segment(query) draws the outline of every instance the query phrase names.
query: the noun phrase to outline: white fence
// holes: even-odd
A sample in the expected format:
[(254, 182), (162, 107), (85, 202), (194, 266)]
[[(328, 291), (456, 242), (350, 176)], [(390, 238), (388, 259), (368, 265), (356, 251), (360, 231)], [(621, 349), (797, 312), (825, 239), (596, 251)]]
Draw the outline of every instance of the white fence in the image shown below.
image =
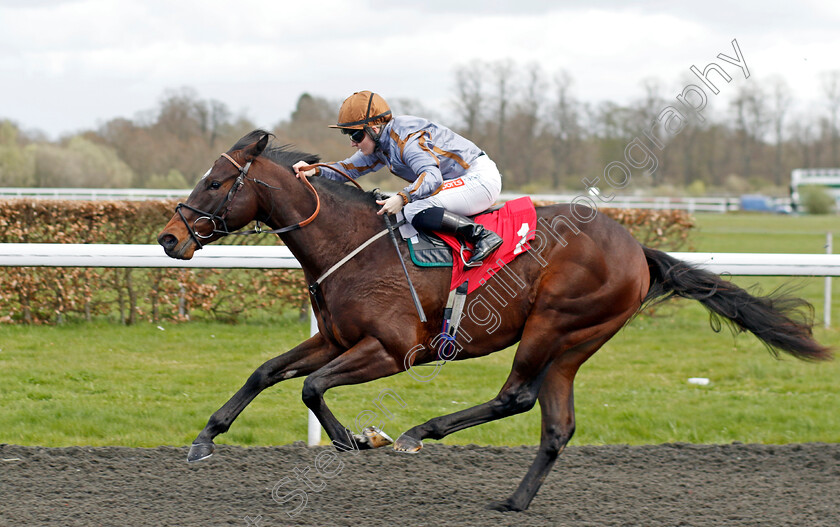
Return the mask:
[[(159, 245), (98, 244), (0, 244), (0, 266), (33, 267), (126, 267), (247, 268), (258, 269), (301, 268), (299, 264), (286, 246), (236, 246), (210, 245), (197, 252), (191, 260), (177, 260), (167, 257)], [(830, 326), (831, 286), (831, 277), (840, 276), (840, 254), (727, 253), (703, 253), (671, 252), (674, 257), (699, 266), (715, 273), (739, 276), (799, 276), (826, 277), (824, 313), (826, 327)], [(829, 251), (832, 243), (830, 233), (827, 239)]]
[(191, 260), (177, 260), (166, 256), (162, 247), (157, 245), (111, 244), (64, 244), (30, 243), (0, 243), (0, 266), (31, 267), (124, 267), (147, 268), (169, 267), (188, 268), (246, 268), (261, 269), (300, 268), (300, 265), (286, 246), (243, 246), (209, 245), (198, 251)]
[[(299, 264), (287, 247), (279, 245), (271, 246), (239, 246), (209, 245), (198, 251), (191, 260), (178, 260), (167, 257), (159, 245), (103, 244), (69, 244), (7, 243), (0, 245), (0, 266), (35, 267), (124, 267), (243, 268), (265, 269), (280, 268), (301, 268)], [(840, 254), (729, 253), (708, 253), (670, 252), (673, 257), (695, 264), (718, 274), (727, 274), (745, 276), (840, 276)]]
[[(684, 210), (690, 213), (701, 212), (722, 213), (740, 210), (741, 203), (738, 197), (664, 197), (626, 196), (614, 196), (609, 200), (598, 198), (594, 196), (589, 196), (599, 208), (618, 208), (641, 209), (670, 210)], [(585, 194), (529, 194), (503, 193), (500, 197), (500, 201), (507, 201), (529, 195), (534, 201), (547, 201), (559, 203), (567, 203), (579, 198)]]
[(135, 201), (156, 200), (176, 198), (186, 198), (190, 193), (192, 189), (112, 189), (90, 188), (38, 188), (16, 187), (2, 187), (0, 191), (0, 199), (17, 198), (72, 200), (86, 200), (90, 201), (103, 200), (128, 200)]
[[(185, 199), (189, 194), (191, 189), (106, 189), (84, 188), (15, 188), (0, 188), (0, 199), (7, 198), (54, 199), (71, 200), (131, 200), (135, 201), (167, 199)], [(691, 213), (698, 212), (710, 212), (721, 213), (740, 210), (740, 199), (736, 197), (689, 197), (683, 198), (667, 197), (616, 196), (609, 201), (593, 198), (599, 207), (674, 210), (685, 210)], [(562, 203), (570, 202), (582, 194), (528, 194), (532, 199)], [(504, 193), (500, 196), (499, 201), (508, 201), (527, 195), (515, 193)]]
[(718, 274), (728, 274), (738, 276), (811, 276), (815, 277), (824, 276), (840, 276), (840, 254), (794, 254), (772, 253), (704, 253), (670, 252), (671, 256), (698, 266)]
[[(247, 268), (262, 269), (285, 268), (301, 268), (299, 264), (286, 246), (234, 246), (210, 245), (197, 252), (191, 260), (177, 260), (167, 257), (159, 245), (95, 244), (0, 244), (0, 266), (25, 267), (125, 267), (140, 268), (163, 267), (216, 268)], [(840, 276), (840, 255), (828, 254), (765, 254), (743, 253), (699, 253), (671, 252), (672, 256), (720, 274), (760, 276)], [(310, 446), (320, 444), (320, 424), (310, 410), (308, 421), (308, 442)], [(829, 321), (830, 285), (826, 290), (826, 326)], [(313, 315), (311, 321), (311, 334), (317, 333), (317, 325)]]

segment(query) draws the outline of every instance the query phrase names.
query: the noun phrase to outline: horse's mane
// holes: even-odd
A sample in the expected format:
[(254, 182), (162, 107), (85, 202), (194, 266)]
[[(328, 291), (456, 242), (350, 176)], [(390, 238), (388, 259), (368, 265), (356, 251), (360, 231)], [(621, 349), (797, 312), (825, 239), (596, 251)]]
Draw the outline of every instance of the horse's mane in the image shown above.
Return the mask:
[[(319, 155), (294, 150), (293, 145), (289, 144), (280, 145), (270, 142), (260, 155), (271, 161), (292, 171), (292, 166), (299, 161), (305, 161), (311, 165), (320, 161)], [(371, 193), (360, 190), (354, 186), (331, 180), (320, 176), (310, 178), (314, 184), (332, 194), (337, 195), (340, 200), (348, 200), (375, 205), (375, 199)], [(257, 129), (242, 137), (228, 152), (229, 153), (243, 148), (254, 143), (266, 135), (273, 135), (266, 131)]]
[[(310, 164), (317, 163), (320, 159), (318, 155), (298, 151), (293, 149), (293, 145), (288, 144), (280, 145), (270, 142), (266, 148), (262, 152), (261, 156), (266, 158), (279, 165), (292, 170), (292, 166), (297, 162), (302, 160)], [(264, 130), (257, 129), (249, 133), (236, 142), (228, 152), (228, 154), (246, 147), (256, 142), (266, 135), (274, 136), (271, 133)]]

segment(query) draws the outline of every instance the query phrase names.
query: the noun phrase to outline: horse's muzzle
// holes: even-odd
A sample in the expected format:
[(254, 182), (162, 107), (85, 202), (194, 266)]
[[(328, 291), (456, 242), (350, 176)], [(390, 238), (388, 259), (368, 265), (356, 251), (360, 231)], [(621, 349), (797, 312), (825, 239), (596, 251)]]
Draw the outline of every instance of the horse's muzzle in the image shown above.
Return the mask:
[(186, 237), (182, 242), (175, 234), (165, 231), (158, 236), (157, 241), (163, 248), (168, 257), (177, 259), (188, 260), (192, 258), (195, 250), (195, 246), (190, 237)]

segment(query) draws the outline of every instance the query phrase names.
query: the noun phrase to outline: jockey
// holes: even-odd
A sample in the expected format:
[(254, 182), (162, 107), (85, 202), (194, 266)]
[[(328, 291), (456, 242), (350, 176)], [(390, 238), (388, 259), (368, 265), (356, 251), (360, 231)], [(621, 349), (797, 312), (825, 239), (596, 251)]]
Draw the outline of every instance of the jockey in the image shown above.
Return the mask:
[[(346, 180), (328, 166), (338, 167), (353, 179), (384, 167), (410, 184), (389, 199), (376, 201), (382, 207), (377, 214), (395, 214), (401, 210), (414, 228), (456, 235), (473, 245), (473, 253), (466, 266), (476, 266), (503, 243), (500, 236), (465, 217), (480, 213), (493, 205), (501, 192), (501, 176), (494, 162), (474, 144), (443, 126), (418, 117), (403, 115), (394, 117), (383, 97), (369, 91), (355, 92), (344, 101), (340, 109), (337, 124), (331, 126), (350, 136), (351, 145), (359, 150), (346, 160), (304, 172), (307, 176), (317, 174), (338, 181)], [(293, 165), (298, 177), (305, 162), (301, 161)]]

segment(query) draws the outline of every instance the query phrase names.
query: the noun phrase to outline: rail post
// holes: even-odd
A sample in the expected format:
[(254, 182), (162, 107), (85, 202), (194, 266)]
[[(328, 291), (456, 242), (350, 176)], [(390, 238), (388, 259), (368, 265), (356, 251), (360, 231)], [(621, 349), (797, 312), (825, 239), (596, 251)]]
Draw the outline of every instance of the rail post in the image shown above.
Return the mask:
[[(308, 446), (319, 446), (321, 439), (321, 425), (314, 413), (310, 410), (308, 410)], [(318, 331), (317, 320), (311, 306), (310, 308), (310, 336), (314, 336)]]
[[(832, 276), (825, 276), (824, 303), (824, 327), (829, 329), (831, 321), (832, 288)], [(826, 232), (826, 254), (832, 254), (833, 248), (833, 232)]]

